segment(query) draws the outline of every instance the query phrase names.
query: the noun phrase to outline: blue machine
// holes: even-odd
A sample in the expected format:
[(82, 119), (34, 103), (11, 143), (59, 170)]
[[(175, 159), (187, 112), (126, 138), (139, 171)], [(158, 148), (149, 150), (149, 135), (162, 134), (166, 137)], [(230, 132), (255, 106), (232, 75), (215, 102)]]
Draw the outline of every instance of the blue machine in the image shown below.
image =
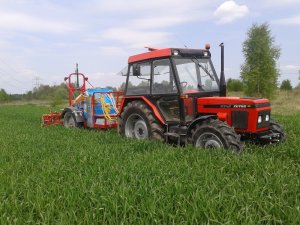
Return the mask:
[[(111, 105), (109, 115), (113, 115), (117, 114), (114, 107), (115, 103), (113, 98), (111, 95), (111, 98), (109, 92), (111, 92), (114, 90), (107, 88), (94, 88), (92, 89), (88, 89), (85, 93), (86, 100), (84, 103), (84, 117), (87, 122), (87, 126), (90, 127), (94, 127), (94, 123), (96, 119), (95, 117), (99, 117), (104, 116), (104, 113), (100, 99), (102, 96), (103, 98), (105, 103)], [(94, 103), (94, 111), (92, 114), (91, 106), (92, 108), (92, 103), (93, 95), (95, 100)], [(92, 118), (92, 115), (94, 115), (94, 118)]]

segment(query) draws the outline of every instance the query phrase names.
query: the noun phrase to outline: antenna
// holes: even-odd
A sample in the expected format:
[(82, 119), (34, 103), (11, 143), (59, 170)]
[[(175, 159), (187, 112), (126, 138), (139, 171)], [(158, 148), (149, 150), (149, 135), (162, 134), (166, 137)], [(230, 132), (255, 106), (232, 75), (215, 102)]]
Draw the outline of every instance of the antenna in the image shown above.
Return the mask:
[(175, 35), (175, 37), (180, 44), (182, 44), (185, 48), (189, 48), (188, 47), (182, 39), (177, 35)]

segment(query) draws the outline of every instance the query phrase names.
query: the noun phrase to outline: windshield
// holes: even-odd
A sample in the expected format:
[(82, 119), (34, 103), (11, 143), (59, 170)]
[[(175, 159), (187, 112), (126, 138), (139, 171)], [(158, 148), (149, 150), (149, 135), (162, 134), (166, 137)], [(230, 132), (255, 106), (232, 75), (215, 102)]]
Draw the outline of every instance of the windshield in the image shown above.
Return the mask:
[(182, 91), (187, 94), (200, 92), (207, 91), (219, 91), (218, 78), (211, 62), (210, 59), (186, 58), (176, 58), (174, 59), (176, 66)]

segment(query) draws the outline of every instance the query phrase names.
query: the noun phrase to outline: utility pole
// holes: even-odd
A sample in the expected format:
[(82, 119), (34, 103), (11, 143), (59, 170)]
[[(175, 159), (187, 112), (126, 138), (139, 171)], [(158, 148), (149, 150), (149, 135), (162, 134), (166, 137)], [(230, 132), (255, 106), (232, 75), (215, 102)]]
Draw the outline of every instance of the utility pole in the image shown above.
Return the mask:
[(40, 87), (40, 83), (41, 79), (37, 76), (33, 79), (33, 84), (34, 88), (38, 89)]

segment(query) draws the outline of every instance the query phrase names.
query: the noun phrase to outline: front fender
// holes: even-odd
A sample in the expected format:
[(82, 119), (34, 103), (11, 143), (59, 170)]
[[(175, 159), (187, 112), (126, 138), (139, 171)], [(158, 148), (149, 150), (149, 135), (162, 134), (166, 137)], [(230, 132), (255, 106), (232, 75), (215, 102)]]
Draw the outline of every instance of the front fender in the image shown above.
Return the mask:
[(217, 116), (215, 115), (203, 115), (205, 116), (201, 116), (192, 121), (189, 125), (187, 129), (187, 135), (189, 136), (191, 135), (191, 131), (197, 124), (202, 122), (210, 118), (217, 119)]

